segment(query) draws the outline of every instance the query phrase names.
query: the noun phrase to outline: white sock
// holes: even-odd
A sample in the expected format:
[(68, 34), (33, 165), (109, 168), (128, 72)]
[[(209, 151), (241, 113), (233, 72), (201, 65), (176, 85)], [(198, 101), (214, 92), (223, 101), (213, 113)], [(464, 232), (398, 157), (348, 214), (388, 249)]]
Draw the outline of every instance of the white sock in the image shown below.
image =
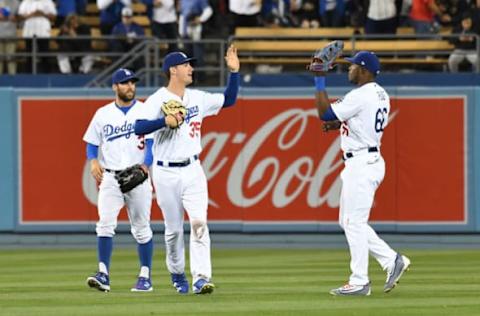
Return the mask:
[(99, 272), (100, 272), (104, 273), (108, 275), (108, 271), (106, 266), (103, 262), (99, 262)]
[(148, 278), (146, 279), (150, 278), (150, 269), (146, 266), (142, 266), (140, 272), (139, 277)]

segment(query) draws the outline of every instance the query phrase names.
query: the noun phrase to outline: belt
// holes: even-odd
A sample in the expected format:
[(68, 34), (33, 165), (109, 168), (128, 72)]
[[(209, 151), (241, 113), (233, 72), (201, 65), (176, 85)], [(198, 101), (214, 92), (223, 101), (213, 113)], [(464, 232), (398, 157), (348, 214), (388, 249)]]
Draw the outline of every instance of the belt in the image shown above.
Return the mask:
[(378, 147), (368, 147), (368, 148), (360, 150), (353, 152), (347, 152), (342, 156), (343, 160), (346, 160), (353, 157), (366, 152), (370, 153), (374, 152), (378, 152), (379, 151)]
[(199, 157), (198, 155), (194, 155), (194, 156), (185, 160), (181, 161), (167, 162), (169, 161), (157, 161), (157, 165), (159, 166), (170, 167), (183, 167), (187, 166), (197, 160)]
[(121, 172), (121, 170), (116, 171), (118, 170), (104, 169), (104, 171), (115, 174), (117, 174)]

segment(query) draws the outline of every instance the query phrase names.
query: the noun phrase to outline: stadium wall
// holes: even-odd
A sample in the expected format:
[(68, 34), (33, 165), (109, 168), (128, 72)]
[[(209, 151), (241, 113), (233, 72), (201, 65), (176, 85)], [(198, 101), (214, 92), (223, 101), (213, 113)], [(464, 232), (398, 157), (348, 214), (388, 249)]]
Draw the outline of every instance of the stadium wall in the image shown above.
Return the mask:
[[(313, 106), (313, 88), (249, 88), (241, 89), (238, 105), (204, 121), (202, 140), (204, 147), (202, 160), (209, 182), (210, 197), (209, 216), (212, 230), (230, 232), (338, 232), (337, 218), (340, 184), (339, 173), (342, 167), (338, 133), (323, 134)], [(375, 228), (382, 232), (447, 233), (480, 232), (480, 197), (475, 194), (479, 185), (480, 171), (475, 165), (479, 158), (480, 113), (476, 109), (480, 94), (480, 88), (472, 86), (448, 87), (388, 87), (392, 102), (391, 120), (383, 139), (382, 152), (387, 162), (387, 175), (377, 194), (371, 218)], [(88, 173), (82, 136), (95, 110), (112, 99), (111, 89), (25, 89), (1, 88), (0, 93), (0, 143), (3, 150), (0, 161), (0, 232), (74, 232), (93, 231), (96, 218), (96, 185)], [(163, 230), (160, 212), (156, 206), (153, 213), (154, 229)], [(332, 99), (344, 95), (348, 88), (331, 88), (329, 92)], [(124, 211), (119, 226), (119, 231), (129, 231)], [(152, 93), (152, 89), (139, 89), (138, 96), (142, 99)]]

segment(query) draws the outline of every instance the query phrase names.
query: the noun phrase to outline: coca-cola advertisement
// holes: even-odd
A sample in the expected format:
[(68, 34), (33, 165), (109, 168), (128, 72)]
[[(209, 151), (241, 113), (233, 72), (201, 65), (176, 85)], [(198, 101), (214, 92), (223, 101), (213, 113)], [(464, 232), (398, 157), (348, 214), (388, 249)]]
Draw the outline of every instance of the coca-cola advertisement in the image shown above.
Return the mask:
[[(337, 221), (341, 181), (339, 176), (343, 165), (338, 131), (323, 133), (313, 99), (266, 96), (259, 98), (240, 98), (234, 107), (222, 110), (217, 116), (205, 118), (201, 127), (203, 149), (201, 160), (209, 182), (209, 222), (227, 223), (231, 222), (276, 224), (295, 223), (333, 223)], [(391, 114), (382, 140), (381, 151), (387, 166), (385, 179), (377, 191), (370, 219), (377, 223), (436, 224), (461, 224), (467, 221), (467, 207), (465, 99), (461, 97), (391, 97)], [(19, 101), (20, 141), (20, 223), (77, 224), (96, 222), (97, 216), (96, 205), (97, 185), (90, 174), (82, 138), (89, 122), (97, 108), (111, 101), (110, 99), (88, 99), (80, 98), (24, 99)], [(162, 221), (161, 213), (154, 202), (153, 220)], [(126, 212), (122, 212), (121, 219), (127, 221)]]

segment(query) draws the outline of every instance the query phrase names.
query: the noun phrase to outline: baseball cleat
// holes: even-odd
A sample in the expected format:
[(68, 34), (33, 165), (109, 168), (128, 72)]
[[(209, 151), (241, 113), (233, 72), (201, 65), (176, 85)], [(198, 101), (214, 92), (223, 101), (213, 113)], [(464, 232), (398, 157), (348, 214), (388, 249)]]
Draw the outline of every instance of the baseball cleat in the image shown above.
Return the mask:
[(149, 278), (139, 277), (135, 287), (131, 288), (131, 291), (134, 292), (149, 292), (153, 291), (152, 283), (151, 282)]
[(87, 283), (89, 287), (98, 289), (99, 291), (108, 292), (110, 291), (110, 287), (109, 276), (106, 274), (101, 272), (97, 272), (95, 275), (87, 278)]
[(196, 281), (193, 286), (193, 293), (196, 294), (208, 294), (212, 293), (215, 287), (216, 286), (212, 283), (204, 279), (200, 279)]
[(187, 279), (186, 278), (185, 273), (177, 274), (173, 274), (172, 272), (171, 276), (173, 287), (175, 287), (178, 293), (183, 294), (189, 293), (188, 292), (189, 288), (189, 284)]
[(329, 294), (336, 296), (368, 296), (371, 294), (371, 290), (370, 283), (369, 283), (365, 285), (353, 285), (347, 284), (339, 288), (334, 289), (330, 290)]
[(403, 273), (408, 270), (411, 262), (410, 261), (406, 256), (400, 255), (398, 252), (395, 260), (394, 265), (391, 270), (388, 270), (387, 274), (387, 278), (384, 287), (384, 292), (387, 293), (391, 291), (396, 285), (399, 281)]

